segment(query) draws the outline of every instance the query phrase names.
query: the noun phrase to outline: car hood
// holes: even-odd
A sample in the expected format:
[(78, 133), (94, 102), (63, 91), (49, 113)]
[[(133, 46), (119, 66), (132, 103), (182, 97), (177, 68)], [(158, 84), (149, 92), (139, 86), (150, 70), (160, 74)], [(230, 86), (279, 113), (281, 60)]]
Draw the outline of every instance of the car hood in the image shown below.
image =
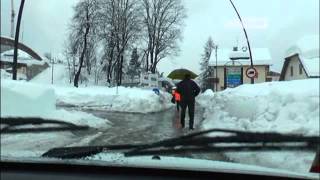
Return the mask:
[(153, 158), (152, 156), (134, 157), (125, 157), (119, 153), (99, 153), (99, 154), (79, 160), (72, 159), (68, 160), (64, 160), (51, 158), (30, 158), (22, 157), (24, 158), (1, 157), (1, 161), (28, 163), (68, 164), (85, 165), (101, 166), (124, 167), (149, 168), (158, 169), (166, 169), (198, 171), (207, 172), (218, 172), (227, 173), (244, 174), (263, 175), (279, 177), (297, 178), (310, 179), (318, 179), (320, 175), (311, 173), (302, 173), (292, 172), (288, 170), (282, 170), (251, 165), (248, 165), (236, 163), (207, 160), (177, 157), (159, 156), (161, 158)]

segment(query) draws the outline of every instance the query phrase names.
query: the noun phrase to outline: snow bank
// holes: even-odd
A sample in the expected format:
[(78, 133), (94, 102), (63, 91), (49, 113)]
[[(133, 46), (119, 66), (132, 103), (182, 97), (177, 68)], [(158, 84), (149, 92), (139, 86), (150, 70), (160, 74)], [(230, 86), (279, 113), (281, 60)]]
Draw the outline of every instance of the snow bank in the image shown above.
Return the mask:
[(47, 114), (55, 110), (55, 97), (54, 90), (49, 88), (39, 86), (39, 85), (32, 84), (25, 82), (16, 82), (8, 80), (2, 80), (1, 85), (1, 116), (42, 116)]
[[(5, 72), (7, 71), (3, 69), (0, 69), (1, 74), (0, 75), (1, 79), (7, 79), (11, 80), (12, 78), (12, 73)], [(17, 72), (17, 80), (23, 80), (23, 81), (27, 80), (27, 79), (26, 75), (21, 73)]]
[(167, 93), (161, 91), (159, 96), (154, 93), (151, 89), (132, 88), (118, 87), (118, 91), (116, 87), (112, 88), (104, 86), (92, 86), (82, 87), (87, 85), (83, 84), (78, 88), (73, 87), (69, 82), (67, 65), (59, 64), (55, 64), (53, 70), (53, 82), (54, 86), (51, 85), (52, 67), (48, 68), (30, 81), (31, 82), (47, 86), (54, 88), (57, 99), (57, 105), (75, 106), (88, 109), (109, 111), (128, 112), (146, 113), (153, 112), (159, 112), (172, 107), (171, 101), (171, 95)]
[(68, 122), (80, 125), (87, 125), (98, 128), (105, 128), (110, 126), (109, 121), (104, 119), (98, 118), (90, 114), (74, 111), (56, 110), (56, 98), (54, 89), (49, 87), (37, 84), (26, 82), (7, 80), (1, 79), (1, 117), (40, 117), (50, 119), (62, 120)]
[(171, 98), (171, 94), (160, 91), (160, 95), (156, 95), (151, 89), (129, 88), (121, 87), (115, 88), (117, 87), (112, 88), (97, 86), (90, 87), (83, 88), (61, 87), (54, 87), (57, 95), (57, 101), (58, 105), (69, 105), (81, 107), (86, 108), (107, 110), (108, 111), (131, 112), (145, 113), (162, 111), (171, 107), (172, 107), (170, 100)]
[[(271, 132), (290, 133), (294, 133), (306, 135), (319, 135), (319, 79), (309, 79), (307, 80), (300, 80), (284, 82), (274, 82), (251, 85), (243, 85), (237, 88), (232, 89), (228, 89), (222, 92), (211, 94), (206, 93), (198, 98), (198, 102), (206, 108), (205, 115), (205, 119), (202, 125), (202, 129), (219, 128), (233, 129), (247, 131)], [(260, 153), (227, 153), (226, 155), (237, 162), (259, 165), (276, 168), (283, 168), (296, 171), (307, 172), (309, 169), (314, 157), (314, 153), (298, 152), (262, 152)]]

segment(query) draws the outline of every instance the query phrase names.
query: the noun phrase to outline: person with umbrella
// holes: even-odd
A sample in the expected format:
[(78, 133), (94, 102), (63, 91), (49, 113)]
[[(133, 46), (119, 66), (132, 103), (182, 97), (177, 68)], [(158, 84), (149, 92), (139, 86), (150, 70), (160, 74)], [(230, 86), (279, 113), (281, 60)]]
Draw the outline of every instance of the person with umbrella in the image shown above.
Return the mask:
[(180, 70), (176, 70), (171, 73), (170, 73), (168, 77), (170, 77), (173, 79), (178, 79), (183, 77), (183, 80), (177, 84), (177, 91), (180, 95), (181, 97), (180, 104), (181, 110), (181, 114), (180, 119), (182, 128), (184, 128), (185, 124), (185, 116), (186, 110), (188, 107), (189, 121), (189, 129), (192, 130), (194, 129), (194, 120), (195, 102), (195, 98), (200, 92), (200, 87), (190, 78), (195, 78), (198, 76), (188, 70), (182, 69), (178, 69)]

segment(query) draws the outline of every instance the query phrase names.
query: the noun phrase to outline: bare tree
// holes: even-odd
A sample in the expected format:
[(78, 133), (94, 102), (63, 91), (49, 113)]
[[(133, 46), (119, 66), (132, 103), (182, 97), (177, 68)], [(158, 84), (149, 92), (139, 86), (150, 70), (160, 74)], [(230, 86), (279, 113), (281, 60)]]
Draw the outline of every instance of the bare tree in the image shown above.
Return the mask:
[[(69, 43), (70, 52), (74, 57), (78, 57), (79, 59), (77, 66), (77, 71), (74, 76), (74, 86), (78, 88), (79, 80), (83, 66), (86, 65), (87, 69), (89, 65), (88, 73), (90, 73), (90, 58), (92, 55), (92, 51), (94, 51), (94, 38), (96, 23), (96, 14), (99, 9), (99, 7), (96, 0), (82, 0), (74, 7), (75, 13), (72, 20), (72, 25), (70, 26), (71, 32), (69, 36)], [(73, 63), (75, 69), (76, 64), (77, 63)]]
[(144, 18), (143, 22), (147, 36), (147, 55), (146, 57), (147, 71), (152, 71), (150, 72), (155, 73), (157, 65), (162, 59), (170, 55), (176, 55), (179, 49), (177, 43), (182, 37), (182, 30), (183, 21), (186, 16), (184, 7), (181, 0), (143, 0), (142, 4), (144, 12)]
[(111, 0), (102, 2), (103, 6), (102, 15), (101, 15), (103, 22), (100, 29), (101, 29), (102, 35), (105, 40), (106, 49), (104, 57), (107, 61), (104, 65), (107, 72), (107, 81), (110, 83), (113, 76), (114, 76), (117, 84), (120, 85), (122, 80), (123, 72), (123, 67), (126, 60), (125, 55), (130, 48), (130, 45), (134, 43), (138, 36), (140, 30), (139, 25), (140, 25), (139, 16), (139, 4), (137, 0)]

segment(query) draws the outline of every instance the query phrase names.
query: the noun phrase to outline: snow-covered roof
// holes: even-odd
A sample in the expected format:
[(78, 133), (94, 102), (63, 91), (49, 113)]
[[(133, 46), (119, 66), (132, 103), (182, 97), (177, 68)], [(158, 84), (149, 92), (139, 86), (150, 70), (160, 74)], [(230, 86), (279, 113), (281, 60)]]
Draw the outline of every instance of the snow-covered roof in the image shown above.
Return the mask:
[(308, 36), (304, 36), (300, 39), (292, 46), (288, 49), (286, 53), (286, 57), (289, 57), (298, 54), (300, 60), (308, 76), (314, 76), (319, 77), (320, 75), (320, 63), (319, 56), (320, 58), (319, 39), (319, 35), (306, 35)]
[(319, 57), (311, 58), (306, 58), (300, 57), (301, 63), (302, 63), (304, 68), (307, 72), (307, 74), (310, 78), (310, 76), (315, 77), (320, 77), (320, 61)]
[[(40, 61), (35, 59), (27, 53), (26, 52), (19, 49), (18, 52), (18, 63), (20, 63), (30, 65), (43, 65), (44, 63), (44, 61)], [(4, 62), (13, 62), (14, 50), (13, 49), (6, 51), (2, 53), (1, 52), (0, 60)]]
[(289, 57), (295, 54), (299, 54), (299, 55), (304, 57), (305, 58), (310, 58), (319, 57), (319, 35), (307, 35), (298, 40), (295, 44), (288, 49), (286, 53), (286, 57)]
[[(240, 63), (243, 65), (250, 65), (250, 57), (249, 52), (247, 49), (245, 52), (241, 50), (237, 51), (233, 51), (232, 48), (226, 48), (222, 49), (218, 49), (217, 53), (218, 65), (218, 66), (222, 66), (231, 61), (231, 59), (235, 59), (240, 58), (240, 60), (235, 60), (235, 61)], [(268, 48), (253, 48), (255, 49), (251, 49), (252, 53), (253, 63), (255, 65), (272, 65), (270, 52)], [(216, 61), (214, 51), (209, 61), (209, 65), (213, 66), (216, 65)]]
[(10, 39), (14, 41), (15, 39), (15, 38), (8, 36), (1, 35), (2, 38), (5, 38)]

